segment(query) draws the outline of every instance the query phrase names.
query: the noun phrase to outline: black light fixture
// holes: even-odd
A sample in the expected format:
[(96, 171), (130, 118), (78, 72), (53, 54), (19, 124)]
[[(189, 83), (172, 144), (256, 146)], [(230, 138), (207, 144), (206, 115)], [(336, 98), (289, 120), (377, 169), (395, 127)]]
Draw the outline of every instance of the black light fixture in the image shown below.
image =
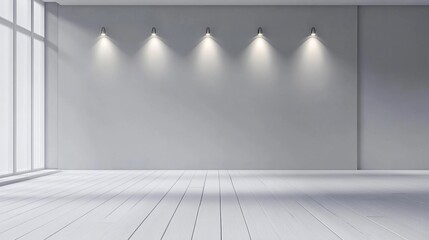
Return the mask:
[(101, 35), (104, 36), (106, 35), (106, 29), (107, 28), (103, 27), (101, 29)]
[(204, 35), (209, 36), (211, 35), (211, 32), (210, 27), (207, 27), (206, 30), (206, 34)]
[(155, 27), (152, 27), (152, 28), (151, 32), (152, 36), (156, 36), (157, 32)]
[(316, 29), (317, 28), (313, 27), (311, 29), (311, 36), (316, 36), (317, 34), (316, 33)]
[(257, 31), (258, 35), (258, 36), (262, 36), (263, 34), (263, 32), (262, 27), (259, 27)]

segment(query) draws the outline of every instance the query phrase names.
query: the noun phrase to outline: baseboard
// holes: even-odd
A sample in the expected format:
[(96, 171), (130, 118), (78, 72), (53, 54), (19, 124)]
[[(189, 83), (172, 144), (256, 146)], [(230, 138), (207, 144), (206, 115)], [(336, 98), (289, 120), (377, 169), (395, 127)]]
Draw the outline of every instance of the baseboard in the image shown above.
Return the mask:
[(48, 169), (50, 170), (40, 170), (32, 172), (22, 173), (24, 174), (18, 174), (1, 178), (0, 179), (0, 187), (3, 186), (11, 184), (28, 180), (36, 178), (53, 174), (60, 172), (60, 170), (52, 170)]

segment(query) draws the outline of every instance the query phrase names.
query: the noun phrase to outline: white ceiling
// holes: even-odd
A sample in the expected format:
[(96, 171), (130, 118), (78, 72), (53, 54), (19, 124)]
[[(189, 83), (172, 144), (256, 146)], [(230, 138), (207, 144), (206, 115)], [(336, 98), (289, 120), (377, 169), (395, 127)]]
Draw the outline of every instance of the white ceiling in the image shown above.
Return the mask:
[(45, 2), (57, 2), (62, 5), (429, 5), (429, 0), (45, 0)]

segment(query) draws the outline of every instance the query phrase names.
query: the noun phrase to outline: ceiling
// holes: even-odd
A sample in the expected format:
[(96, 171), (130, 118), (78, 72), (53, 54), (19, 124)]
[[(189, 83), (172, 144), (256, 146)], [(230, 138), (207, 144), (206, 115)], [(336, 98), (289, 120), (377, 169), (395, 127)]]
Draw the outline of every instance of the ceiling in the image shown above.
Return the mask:
[(429, 0), (43, 0), (46, 2), (57, 2), (62, 5), (429, 5)]

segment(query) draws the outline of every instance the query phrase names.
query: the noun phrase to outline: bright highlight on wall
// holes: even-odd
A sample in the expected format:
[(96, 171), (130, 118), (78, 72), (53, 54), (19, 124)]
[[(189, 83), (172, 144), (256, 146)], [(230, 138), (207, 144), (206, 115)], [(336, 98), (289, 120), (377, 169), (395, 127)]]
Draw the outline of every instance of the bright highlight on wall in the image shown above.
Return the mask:
[(194, 77), (199, 81), (209, 85), (215, 85), (219, 84), (219, 79), (224, 79), (221, 75), (223, 74), (224, 70), (228, 65), (228, 59), (225, 52), (221, 47), (216, 41), (214, 37), (210, 35), (205, 35), (199, 43), (193, 50), (190, 55), (190, 59), (194, 68), (195, 73)]
[(278, 54), (271, 44), (270, 44), (268, 39), (263, 36), (262, 29), (259, 29), (257, 35), (248, 46), (243, 53), (242, 57), (242, 61), (247, 74), (246, 78), (251, 82), (257, 85), (268, 85), (278, 80), (280, 76), (278, 63), (280, 62)]
[(152, 34), (143, 44), (141, 48), (136, 57), (138, 58), (137, 63), (139, 64), (138, 68), (140, 72), (141, 70), (144, 78), (157, 81), (164, 80), (171, 70), (172, 72), (174, 67), (170, 64), (174, 57), (173, 53), (171, 52), (169, 48), (164, 42), (161, 37)]
[(336, 65), (328, 50), (321, 40), (317, 36), (311, 33), (300, 46), (295, 52), (292, 65), (292, 69), (295, 75), (298, 85), (301, 86), (303, 91), (317, 91), (322, 88), (322, 85), (329, 83), (326, 81), (320, 81), (320, 79), (330, 79), (329, 75), (332, 71), (331, 67)]
[[(258, 27), (256, 35), (242, 54), (242, 62), (247, 74), (246, 78), (258, 85), (266, 85), (278, 80), (280, 77), (280, 67), (276, 63), (281, 62), (280, 57), (268, 40), (264, 35), (262, 27)], [(190, 59), (193, 64), (195, 72), (195, 78), (200, 80), (203, 79), (211, 85), (218, 83), (224, 68), (228, 67), (228, 58), (223, 50), (212, 35), (210, 27), (206, 27), (204, 36), (199, 43), (190, 54)], [(164, 79), (163, 77), (172, 68), (169, 64), (173, 56), (169, 48), (157, 34), (157, 29), (152, 26), (151, 35), (144, 43), (137, 56), (138, 62), (142, 64), (136, 68), (142, 69), (146, 79)], [(324, 73), (324, 59), (326, 58), (323, 44), (319, 40), (316, 33), (316, 27), (310, 28), (310, 35), (297, 51), (297, 67), (301, 70), (297, 72), (306, 72), (305, 76), (301, 76), (305, 82)], [(119, 54), (120, 50), (114, 45), (112, 41), (106, 34), (106, 27), (101, 27), (101, 36), (98, 40), (94, 48), (94, 54), (95, 73), (103, 73), (104, 78), (114, 78), (114, 70), (119, 63)], [(306, 66), (308, 70), (300, 69), (301, 66)], [(217, 79), (215, 82), (209, 79)]]
[(44, 70), (44, 4), (42, 0), (16, 0), (15, 4), (10, 0), (2, 0), (0, 4), (0, 46), (0, 150), (0, 175), (10, 174), (44, 168), (44, 130)]
[(101, 34), (101, 35), (97, 40), (92, 50), (91, 56), (93, 60), (92, 63), (93, 63), (92, 70), (95, 75), (95, 73), (99, 74), (101, 81), (109, 81), (116, 78), (118, 75), (118, 69), (122, 63), (120, 56), (120, 52), (113, 42), (108, 36), (104, 27)]

